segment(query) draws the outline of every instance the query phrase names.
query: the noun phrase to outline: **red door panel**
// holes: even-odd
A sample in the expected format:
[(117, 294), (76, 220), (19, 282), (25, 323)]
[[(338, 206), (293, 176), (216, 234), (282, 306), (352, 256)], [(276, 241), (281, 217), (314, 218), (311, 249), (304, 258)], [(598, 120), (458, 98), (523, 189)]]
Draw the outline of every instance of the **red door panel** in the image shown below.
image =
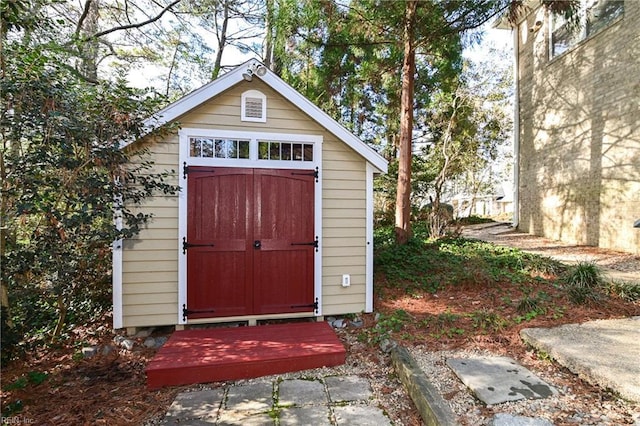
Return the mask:
[(304, 172), (293, 170), (254, 170), (255, 217), (254, 239), (261, 241), (261, 248), (255, 252), (254, 301), (254, 310), (256, 314), (303, 312), (313, 310), (314, 247), (306, 244), (314, 241), (314, 192), (315, 180), (314, 176)]
[(314, 247), (308, 244), (314, 242), (314, 197), (315, 177), (309, 172), (294, 170), (276, 170), (190, 167), (188, 177), (188, 209), (187, 242), (191, 245), (187, 250), (187, 299), (188, 319), (200, 318), (313, 311), (314, 281)]
[[(252, 247), (248, 243), (252, 229), (251, 222), (253, 214), (252, 177), (251, 170), (217, 168), (213, 169), (190, 167), (188, 178), (188, 211), (187, 242), (196, 246), (188, 247), (187, 264), (187, 308), (191, 313), (188, 318), (199, 318), (244, 315), (250, 314), (253, 296), (251, 290), (252, 285), (253, 259)], [(208, 244), (213, 244), (213, 247), (203, 246)]]

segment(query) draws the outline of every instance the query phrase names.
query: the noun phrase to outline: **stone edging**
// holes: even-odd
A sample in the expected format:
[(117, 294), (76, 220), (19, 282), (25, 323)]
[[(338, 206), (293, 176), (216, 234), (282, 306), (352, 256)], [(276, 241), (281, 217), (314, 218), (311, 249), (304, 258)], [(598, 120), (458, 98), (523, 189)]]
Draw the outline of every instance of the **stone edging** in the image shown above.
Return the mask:
[(394, 344), (390, 351), (391, 358), (394, 368), (412, 400), (416, 406), (425, 425), (430, 426), (444, 426), (457, 425), (456, 416), (435, 387), (430, 383), (413, 358), (405, 348)]

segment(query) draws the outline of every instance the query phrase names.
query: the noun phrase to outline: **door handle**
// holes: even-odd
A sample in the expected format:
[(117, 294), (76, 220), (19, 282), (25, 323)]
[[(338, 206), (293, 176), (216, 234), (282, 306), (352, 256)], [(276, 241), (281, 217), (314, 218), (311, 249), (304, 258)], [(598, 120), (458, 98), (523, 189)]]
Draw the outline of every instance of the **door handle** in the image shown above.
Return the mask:
[(261, 247), (261, 241), (259, 240), (255, 240), (253, 245), (255, 249), (260, 249)]

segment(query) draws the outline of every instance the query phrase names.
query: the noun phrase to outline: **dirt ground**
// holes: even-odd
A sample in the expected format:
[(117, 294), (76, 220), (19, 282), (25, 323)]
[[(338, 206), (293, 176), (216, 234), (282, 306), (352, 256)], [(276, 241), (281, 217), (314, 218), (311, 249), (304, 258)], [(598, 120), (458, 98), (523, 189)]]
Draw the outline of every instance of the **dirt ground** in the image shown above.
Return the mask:
[[(81, 346), (94, 345), (105, 347), (113, 344), (114, 332), (109, 329), (110, 319), (106, 316), (100, 323), (76, 330), (71, 344), (30, 353), (25, 359), (2, 366), (2, 416), (20, 420), (23, 424), (56, 425), (60, 424), (93, 425), (141, 424), (160, 417), (167, 409), (177, 393), (188, 388), (179, 387), (150, 391), (146, 390), (144, 368), (156, 350), (144, 348), (140, 338), (134, 350), (116, 349), (109, 354), (83, 359), (80, 353)], [(376, 312), (389, 315), (398, 310), (404, 310), (410, 317), (392, 337), (410, 347), (428, 348), (433, 351), (461, 348), (474, 349), (511, 356), (527, 363), (535, 362), (535, 354), (521, 342), (518, 333), (522, 327), (547, 327), (596, 319), (627, 317), (640, 314), (640, 304), (613, 298), (593, 306), (578, 306), (567, 303), (561, 290), (550, 286), (544, 290), (559, 308), (520, 323), (504, 322), (499, 319), (516, 314), (508, 311), (503, 302), (524, 297), (517, 286), (507, 285), (489, 288), (449, 288), (434, 294), (410, 295), (394, 293), (392, 289), (384, 288), (376, 297)], [(412, 425), (421, 422), (406, 393), (397, 391), (399, 383), (389, 370), (388, 359), (377, 346), (363, 343), (362, 336), (376, 326), (376, 314), (363, 315), (364, 328), (349, 328), (338, 332), (349, 352), (347, 363), (367, 366), (380, 400), (397, 424)], [(466, 228), (466, 236), (543, 252), (547, 255), (571, 256), (575, 259), (591, 260), (603, 266), (633, 274), (640, 274), (640, 257), (585, 247), (566, 246), (494, 226), (486, 228)], [(592, 395), (601, 391), (585, 384), (575, 377), (567, 374), (565, 379), (580, 399), (580, 393)], [(498, 306), (500, 315), (494, 315)], [(167, 333), (159, 330), (155, 335)]]

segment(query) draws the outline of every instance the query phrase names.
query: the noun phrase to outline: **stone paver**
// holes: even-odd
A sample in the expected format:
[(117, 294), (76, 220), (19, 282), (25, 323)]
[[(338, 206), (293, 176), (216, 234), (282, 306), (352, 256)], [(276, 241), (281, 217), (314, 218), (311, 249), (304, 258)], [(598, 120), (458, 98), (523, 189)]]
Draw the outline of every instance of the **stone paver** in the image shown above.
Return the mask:
[(178, 424), (201, 425), (205, 424), (254, 426), (271, 425), (311, 425), (315, 426), (356, 425), (390, 425), (391, 423), (380, 408), (369, 404), (373, 394), (368, 379), (355, 376), (336, 376), (332, 377), (319, 377), (307, 380), (295, 379), (259, 381), (250, 383), (231, 384), (221, 388), (191, 392), (184, 392), (178, 395), (166, 415), (162, 424)]
[(392, 424), (388, 418), (384, 415), (382, 411), (370, 406), (359, 406), (361, 405), (352, 406), (346, 405), (348, 406), (339, 406), (334, 409), (337, 425), (360, 426), (379, 426), (390, 425)]
[(307, 406), (305, 407), (293, 407), (281, 410), (279, 419), (280, 421), (280, 425), (303, 425), (326, 426), (332, 426), (331, 417), (331, 412), (327, 406)]
[(294, 380), (285, 380), (279, 384), (278, 406), (299, 406), (327, 404), (327, 397), (323, 383), (317, 380), (305, 380), (298, 379)]
[(271, 409), (273, 402), (273, 384), (270, 382), (260, 382), (248, 385), (232, 386), (229, 387), (225, 406), (227, 410), (249, 412), (259, 412)]
[(456, 358), (447, 359), (447, 363), (464, 384), (481, 400), (487, 404), (497, 404), (509, 401), (544, 398), (556, 394), (557, 390), (540, 379), (528, 370), (509, 357), (499, 357)]
[(521, 416), (516, 416), (509, 414), (501, 413), (497, 413), (494, 417), (489, 423), (488, 426), (553, 426), (553, 423), (545, 419), (537, 418), (532, 418)]
[(373, 395), (369, 381), (365, 378), (357, 376), (336, 376), (324, 378), (332, 402), (351, 401), (368, 401)]
[(178, 394), (168, 411), (165, 420), (170, 423), (182, 419), (188, 419), (192, 420), (201, 419), (206, 419), (206, 422), (215, 422), (219, 408), (221, 404), (224, 394), (224, 389), (209, 390), (186, 392)]

